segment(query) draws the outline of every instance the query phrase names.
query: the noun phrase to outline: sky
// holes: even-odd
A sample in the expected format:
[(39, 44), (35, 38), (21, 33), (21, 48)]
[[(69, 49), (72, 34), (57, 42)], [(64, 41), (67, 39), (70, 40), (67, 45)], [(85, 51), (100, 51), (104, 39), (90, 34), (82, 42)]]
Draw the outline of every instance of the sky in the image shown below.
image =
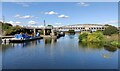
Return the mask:
[[(29, 2), (119, 2), (119, 0), (29, 0)], [(0, 0), (3, 2), (28, 2), (28, 0)]]
[(59, 26), (66, 25), (83, 24), (110, 24), (114, 26), (118, 26), (118, 3), (116, 2), (3, 2), (2, 5), (2, 14), (4, 17), (6, 22), (10, 23), (14, 25), (28, 26), (40, 26), (44, 25), (44, 20), (45, 20), (47, 25), (50, 24), (50, 25)]

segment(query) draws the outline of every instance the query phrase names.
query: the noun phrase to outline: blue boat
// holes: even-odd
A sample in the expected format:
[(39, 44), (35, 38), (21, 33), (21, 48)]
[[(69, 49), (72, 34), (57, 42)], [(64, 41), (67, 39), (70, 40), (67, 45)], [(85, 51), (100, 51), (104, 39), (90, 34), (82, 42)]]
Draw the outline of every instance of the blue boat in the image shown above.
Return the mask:
[(17, 34), (16, 33), (15, 38), (11, 38), (9, 41), (12, 43), (19, 43), (29, 41), (40, 39), (42, 39), (42, 36), (41, 38), (39, 33), (37, 33), (35, 37), (26, 35), (27, 34)]

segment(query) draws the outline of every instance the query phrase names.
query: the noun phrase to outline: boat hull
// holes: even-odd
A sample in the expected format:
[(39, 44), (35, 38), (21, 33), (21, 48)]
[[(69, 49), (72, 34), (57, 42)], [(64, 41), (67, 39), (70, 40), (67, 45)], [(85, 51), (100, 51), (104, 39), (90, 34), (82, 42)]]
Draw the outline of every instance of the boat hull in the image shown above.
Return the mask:
[(12, 39), (11, 38), (10, 43), (19, 43), (31, 41), (33, 40), (42, 39), (42, 37), (34, 37), (36, 38), (26, 39)]

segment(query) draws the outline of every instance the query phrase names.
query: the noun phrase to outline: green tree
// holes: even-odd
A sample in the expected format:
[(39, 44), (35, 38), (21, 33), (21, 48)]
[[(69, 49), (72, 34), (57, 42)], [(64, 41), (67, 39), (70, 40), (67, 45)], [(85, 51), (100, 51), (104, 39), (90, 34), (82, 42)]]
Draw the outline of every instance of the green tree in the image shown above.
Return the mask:
[(23, 30), (23, 28), (22, 27), (18, 25), (14, 26), (11, 25), (13, 24), (0, 22), (0, 25), (2, 25), (2, 31), (3, 33), (1, 34), (6, 35), (13, 35), (17, 32), (19, 32)]
[(114, 34), (118, 33), (118, 31), (116, 27), (112, 26), (108, 26), (103, 32), (104, 35), (109, 35), (110, 37), (113, 33)]
[(73, 34), (75, 34), (75, 31), (73, 30), (69, 30), (68, 33)]
[(79, 42), (87, 42), (87, 39), (88, 33), (86, 32), (82, 33), (79, 35)]
[(2, 29), (4, 30), (8, 29), (12, 27), (12, 25), (8, 23), (1, 23), (2, 25)]
[(83, 33), (79, 35), (79, 41), (82, 42), (87, 42), (85, 43), (89, 42), (92, 43), (96, 42), (94, 43), (99, 42), (103, 42), (104, 40), (104, 35), (100, 32), (95, 32), (90, 34), (86, 33)]
[(53, 25), (52, 25), (48, 25), (46, 26), (53, 27)]
[(100, 32), (95, 32), (93, 33), (88, 35), (87, 37), (87, 41), (90, 42), (103, 42), (104, 40), (104, 35)]

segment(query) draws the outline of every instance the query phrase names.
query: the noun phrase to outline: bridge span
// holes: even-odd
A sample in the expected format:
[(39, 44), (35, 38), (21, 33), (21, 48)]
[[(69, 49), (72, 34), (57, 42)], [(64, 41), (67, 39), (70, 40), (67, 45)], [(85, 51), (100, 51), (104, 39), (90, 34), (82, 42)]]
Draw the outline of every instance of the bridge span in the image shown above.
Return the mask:
[[(61, 26), (48, 27), (50, 26), (46, 27), (49, 29), (50, 28), (60, 31), (66, 32), (70, 30), (74, 30), (76, 32), (81, 32), (86, 31), (93, 32), (99, 30), (103, 31), (104, 30), (108, 27), (104, 25), (90, 24), (83, 24), (79, 25), (75, 25)], [(24, 28), (29, 29), (33, 30), (31, 29), (41, 30), (45, 28), (44, 26), (38, 26), (34, 27), (28, 26), (30, 27), (24, 27)]]

